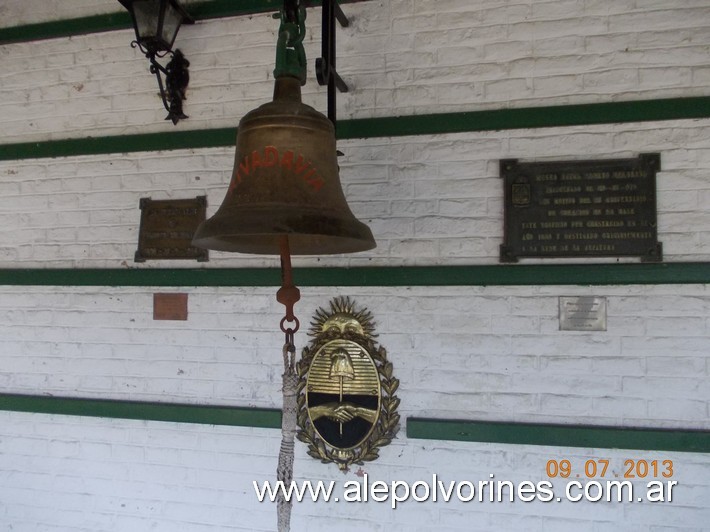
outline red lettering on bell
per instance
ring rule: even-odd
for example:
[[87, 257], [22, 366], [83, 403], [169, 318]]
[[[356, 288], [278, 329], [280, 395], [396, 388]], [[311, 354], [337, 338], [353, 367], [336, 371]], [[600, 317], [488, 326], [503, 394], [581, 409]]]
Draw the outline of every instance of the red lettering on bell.
[[243, 173], [245, 175], [249, 175], [250, 171], [249, 161], [248, 156], [244, 158], [244, 160], [239, 165], [237, 174], [239, 175], [238, 179], [240, 183], [242, 178], [241, 174]]
[[313, 177], [316, 173], [316, 171], [313, 167], [310, 171], [303, 176], [303, 179], [316, 191], [320, 190], [324, 183], [322, 179], [319, 176], [314, 178]]
[[262, 163], [264, 167], [270, 167], [275, 165], [278, 161], [279, 155], [277, 148], [273, 146], [266, 146], [264, 150], [264, 159], [263, 163]]
[[228, 193], [232, 193], [236, 187], [240, 184], [245, 176], [249, 176], [252, 170], [259, 168], [272, 167], [278, 164], [283, 170], [287, 170], [294, 173], [316, 192], [317, 192], [324, 186], [325, 182], [317, 172], [317, 169], [313, 167], [311, 162], [306, 160], [302, 154], [296, 155], [293, 150], [288, 150], [283, 153], [283, 157], [280, 156], [278, 149], [274, 146], [265, 146], [261, 154], [255, 150], [250, 154], [247, 154], [241, 162], [235, 167], [235, 171], [229, 186]]
[[253, 150], [251, 157], [252, 157], [251, 164], [252, 169], [263, 166], [261, 159], [258, 152], [255, 150], [254, 152]]
[[322, 187], [324, 185], [324, 181], [319, 176], [318, 178], [309, 180], [307, 182], [314, 190], [314, 191], [318, 192]]
[[297, 161], [296, 159], [295, 173], [300, 174], [310, 166], [310, 162], [306, 162], [303, 156], [304, 155], [299, 155]]
[[289, 150], [284, 153], [283, 159], [281, 160], [281, 164], [282, 168], [286, 168], [290, 170], [294, 169], [293, 168], [294, 152], [291, 150]]

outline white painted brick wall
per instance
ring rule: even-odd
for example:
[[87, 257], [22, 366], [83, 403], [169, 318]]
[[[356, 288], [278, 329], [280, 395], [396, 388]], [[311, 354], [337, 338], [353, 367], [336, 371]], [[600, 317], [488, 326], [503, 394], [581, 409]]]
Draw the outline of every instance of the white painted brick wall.
[[[303, 322], [335, 295], [350, 295], [373, 311], [400, 382], [401, 416], [710, 430], [710, 293], [707, 285], [633, 286], [304, 288], [297, 312]], [[536, 1], [395, 0], [343, 6], [354, 26], [339, 32], [339, 69], [353, 90], [338, 98], [343, 118], [707, 95], [708, 8], [705, 1]], [[283, 311], [270, 288], [206, 288], [6, 287], [0, 287], [0, 392], [278, 408], [280, 403], [281, 337], [276, 328]], [[497, 172], [499, 159], [547, 160], [627, 157], [658, 150], [663, 162], [658, 178], [659, 235], [667, 261], [710, 261], [710, 138], [708, 120], [681, 121], [343, 141], [340, 178], [353, 211], [373, 229], [379, 248], [350, 257], [296, 258], [295, 266], [496, 264], [502, 236], [502, 184]], [[279, 431], [0, 412], [0, 529], [16, 532], [275, 530], [275, 509], [257, 502], [250, 483], [274, 478]], [[707, 455], [407, 440], [403, 427], [398, 439], [363, 469], [375, 480], [485, 480], [489, 474], [516, 481], [544, 479], [547, 460], [609, 458], [618, 468], [626, 458], [674, 459], [679, 485], [674, 504], [408, 504], [393, 513], [386, 504], [295, 505], [293, 530], [452, 531], [474, 530], [699, 531], [709, 522], [710, 460]], [[210, 215], [222, 201], [234, 158], [231, 148], [0, 162], [0, 265], [5, 268], [135, 267], [140, 198], [167, 199], [208, 195]], [[0, 111], [4, 143], [176, 130], [166, 123], [145, 59], [129, 47], [130, 31], [1, 46]], [[242, 114], [270, 98], [276, 24], [267, 14], [204, 22], [181, 30], [177, 41], [191, 62], [191, 83], [182, 130], [235, 126]], [[4, 26], [119, 10], [118, 2], [43, 2], [27, 0], [0, 5]], [[558, 331], [558, 296], [599, 295], [608, 299], [608, 331], [593, 333]], [[152, 293], [178, 291], [189, 292], [188, 322], [152, 321]], [[295, 478], [344, 481], [358, 478], [312, 460], [298, 443]], [[212, 253], [207, 267], [277, 266], [277, 259]], [[318, 54], [319, 10], [309, 14], [309, 65]], [[326, 97], [311, 73], [304, 100], [323, 111]], [[139, 267], [196, 267], [195, 262], [155, 261]], [[308, 342], [304, 333], [297, 334], [299, 349]]]
[[[401, 416], [674, 428], [709, 428], [710, 366], [710, 297], [705, 286], [623, 287], [515, 287], [338, 289], [308, 288], [296, 310], [304, 318], [335, 294], [349, 293], [375, 313], [381, 342], [388, 350], [400, 383]], [[189, 322], [152, 322], [150, 314], [151, 289], [3, 288], [0, 333], [4, 340], [0, 376], [3, 392], [66, 396], [269, 407], [279, 407], [280, 337], [275, 328], [281, 313], [270, 289], [190, 289]], [[274, 509], [257, 503], [250, 481], [273, 478], [279, 431], [185, 426], [180, 424], [97, 420], [2, 413], [0, 455], [12, 465], [0, 467], [0, 487], [6, 506], [4, 519], [24, 530], [44, 530], [50, 519], [60, 518], [58, 530], [104, 530], [154, 526], [156, 530], [227, 529], [273, 530]], [[574, 525], [584, 530], [657, 530], [673, 525], [679, 530], [700, 530], [705, 518], [710, 458], [699, 454], [552, 448], [406, 440], [403, 429], [397, 441], [383, 451], [381, 460], [362, 468], [378, 480], [428, 480], [433, 473], [451, 480], [487, 479], [489, 474], [516, 481], [543, 479], [547, 459], [611, 459], [618, 469], [626, 458], [674, 459], [680, 488], [675, 505], [644, 507], [643, 513], [627, 505], [516, 505], [440, 506], [412, 503], [392, 514], [385, 504], [361, 506], [295, 505], [294, 530], [323, 530], [342, 520], [339, 530], [485, 530], [555, 530]], [[558, 332], [557, 325], [558, 295], [594, 295], [608, 297], [608, 332]], [[358, 478], [312, 461], [299, 444], [296, 478], [340, 481]], [[694, 325], [681, 331], [658, 323], [687, 321]], [[253, 433], [264, 434], [268, 445], [254, 443]], [[58, 500], [47, 496], [60, 484], [64, 487]], [[301, 347], [308, 339], [300, 332], [296, 340]], [[48, 495], [35, 504], [38, 491]]]
[[[279, 441], [278, 432], [270, 430], [92, 419], [0, 412], [0, 492], [0, 522], [11, 524], [13, 531], [73, 531], [90, 532], [142, 530], [171, 531], [269, 531], [275, 529], [275, 510], [270, 503], [258, 503], [251, 482], [272, 478]], [[663, 453], [663, 459], [672, 459], [677, 472], [683, 479], [674, 490], [674, 503], [640, 504], [450, 502], [402, 503], [395, 512], [385, 503], [299, 503], [293, 507], [292, 530], [313, 532], [366, 530], [375, 532], [520, 530], [541, 531], [583, 530], [660, 531], [702, 530], [708, 513], [704, 509], [710, 463], [708, 456], [684, 453]], [[443, 482], [494, 479], [544, 481], [546, 461], [568, 459], [577, 465], [588, 460], [608, 459], [613, 470], [622, 472], [624, 459], [658, 460], [659, 453], [422, 441], [411, 444], [399, 439], [382, 451], [380, 460], [344, 475], [307, 457], [301, 446], [297, 448], [295, 479], [336, 480], [336, 491], [347, 481], [362, 481], [358, 474], [368, 473], [369, 481], [430, 481], [434, 472]], [[565, 485], [558, 479], [553, 486]]]
[[117, 12], [117, 3], [113, 0], [72, 0], [68, 2], [61, 0], [4, 0], [0, 6], [0, 27], [12, 27], [20, 25], [31, 24], [75, 18]]
[[[710, 345], [706, 324], [710, 316], [710, 294], [705, 286], [634, 287], [540, 287], [534, 290], [514, 287], [426, 288], [359, 288], [346, 291], [375, 313], [382, 343], [390, 352], [401, 379], [402, 411], [407, 415], [449, 418], [461, 416], [477, 419], [689, 428], [710, 428], [708, 413]], [[189, 289], [189, 321], [152, 321], [152, 290], [141, 288], [4, 287], [0, 304], [0, 335], [5, 343], [0, 360], [0, 378], [5, 392], [13, 393], [240, 405], [275, 408], [280, 405], [280, 335], [276, 333], [281, 311], [270, 288]], [[559, 332], [557, 298], [561, 295], [597, 295], [608, 299], [608, 330], [604, 332]], [[306, 288], [297, 311], [304, 320], [341, 289]], [[309, 340], [303, 332], [297, 334], [302, 347]], [[511, 401], [519, 406], [514, 410], [506, 407]]]
[[[297, 258], [296, 265], [397, 265], [496, 264], [503, 237], [503, 188], [497, 161], [507, 158], [530, 160], [631, 157], [650, 150], [661, 153], [661, 171], [657, 174], [659, 240], [663, 243], [665, 261], [705, 261], [710, 257], [710, 216], [706, 210], [710, 193], [710, 133], [705, 120], [622, 125], [543, 129], [345, 141], [339, 145], [346, 155], [340, 159], [342, 185], [354, 214], [370, 226], [379, 246], [371, 252], [319, 259]], [[208, 217], [221, 205], [231, 173], [234, 155], [232, 148], [10, 161], [0, 161], [0, 221], [0, 251], [5, 267], [137, 267], [132, 259], [137, 247], [140, 198], [171, 199], [208, 195]], [[212, 252], [209, 266], [276, 265], [276, 259]], [[167, 261], [140, 266], [194, 266], [195, 262]]]
[[[707, 50], [710, 40], [707, 24], [710, 14], [707, 3], [678, 0], [661, 4], [642, 2], [565, 2], [484, 0], [479, 2], [426, 0], [405, 0], [382, 3], [366, 2], [345, 5], [352, 27], [338, 30], [338, 68], [353, 90], [339, 97], [340, 119], [471, 110], [705, 95], [708, 75]], [[3, 142], [41, 141], [45, 139], [173, 130], [157, 95], [156, 83], [141, 52], [130, 49], [131, 30], [1, 46], [3, 69], [0, 86], [0, 113], [4, 118]], [[268, 14], [201, 22], [181, 29], [176, 42], [190, 60], [191, 81], [185, 109], [190, 118], [177, 129], [234, 127], [245, 113], [271, 98], [277, 22]], [[324, 111], [326, 104], [325, 93], [315, 80], [313, 65], [320, 52], [320, 11], [313, 8], [307, 21], [308, 33], [309, 80], [303, 101]], [[12, 3], [3, 24], [26, 22], [26, 15]], [[109, 5], [99, 4], [86, 12], [103, 11]], [[33, 13], [47, 13], [47, 7], [38, 7]], [[64, 12], [69, 16], [82, 6]]]

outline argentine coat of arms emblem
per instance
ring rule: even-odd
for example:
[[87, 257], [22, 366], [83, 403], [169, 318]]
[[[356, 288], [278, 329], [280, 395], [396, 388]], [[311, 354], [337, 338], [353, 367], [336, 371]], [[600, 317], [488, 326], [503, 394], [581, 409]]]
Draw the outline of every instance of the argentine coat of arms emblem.
[[376, 459], [379, 455], [379, 448], [390, 443], [399, 429], [398, 399], [395, 394], [400, 382], [393, 376], [393, 365], [387, 359], [386, 350], [374, 342], [374, 326], [371, 313], [365, 309], [356, 309], [355, 303], [345, 297], [337, 297], [330, 302], [330, 310], [317, 309], [308, 334], [313, 337], [311, 344], [305, 348], [297, 367], [299, 381], [297, 406], [298, 438], [308, 445], [308, 455], [325, 462], [335, 462], [342, 471], [347, 471], [351, 465]]

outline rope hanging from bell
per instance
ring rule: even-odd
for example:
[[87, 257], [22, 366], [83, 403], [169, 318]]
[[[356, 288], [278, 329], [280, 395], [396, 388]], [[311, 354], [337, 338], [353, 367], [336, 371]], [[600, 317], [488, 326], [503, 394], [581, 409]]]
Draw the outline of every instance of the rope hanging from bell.
[[[294, 336], [299, 327], [299, 322], [294, 313], [293, 307], [300, 298], [300, 290], [293, 284], [290, 252], [289, 247], [288, 236], [283, 235], [280, 240], [282, 285], [277, 294], [277, 301], [286, 306], [286, 314], [281, 321], [280, 326], [285, 335], [283, 350], [284, 371], [282, 375], [282, 390], [283, 398], [282, 421], [282, 438], [280, 447], [277, 471], [277, 480], [283, 482], [283, 486], [288, 490], [293, 478], [294, 448], [294, 440], [297, 430], [297, 390], [298, 378], [295, 366], [296, 348], [294, 342]], [[284, 499], [283, 490], [279, 490], [277, 498], [277, 520], [278, 532], [289, 532], [292, 502]]]

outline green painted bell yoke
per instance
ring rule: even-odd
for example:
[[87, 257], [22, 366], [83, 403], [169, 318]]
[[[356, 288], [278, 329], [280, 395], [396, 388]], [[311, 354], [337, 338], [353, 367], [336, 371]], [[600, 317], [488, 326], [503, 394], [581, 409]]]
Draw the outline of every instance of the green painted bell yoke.
[[273, 72], [275, 79], [286, 77], [293, 77], [299, 80], [302, 86], [306, 84], [307, 61], [304, 47], [306, 10], [300, 5], [295, 11], [295, 20], [289, 20], [289, 15], [284, 8], [280, 12], [281, 24], [279, 30], [276, 52], [276, 66]]

